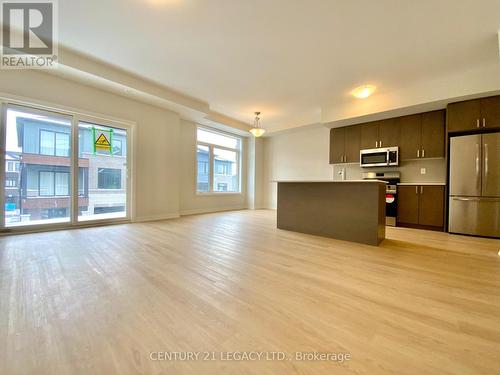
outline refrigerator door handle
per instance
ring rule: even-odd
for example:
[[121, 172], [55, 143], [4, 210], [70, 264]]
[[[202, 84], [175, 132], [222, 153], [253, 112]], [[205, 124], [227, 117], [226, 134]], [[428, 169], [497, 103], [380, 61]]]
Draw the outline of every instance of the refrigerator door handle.
[[452, 197], [453, 200], [460, 201], [479, 201], [482, 199], [478, 198], [470, 198], [456, 197]]
[[488, 145], [487, 143], [484, 143], [484, 181], [485, 179], [484, 184], [487, 185], [487, 182], [489, 170]]
[[500, 202], [500, 198], [484, 197], [451, 197], [452, 200], [459, 201], [474, 201], [493, 202]]
[[480, 175], [480, 146], [477, 142], [476, 144], [476, 161], [475, 165], [476, 177], [476, 186], [479, 190], [481, 188]]

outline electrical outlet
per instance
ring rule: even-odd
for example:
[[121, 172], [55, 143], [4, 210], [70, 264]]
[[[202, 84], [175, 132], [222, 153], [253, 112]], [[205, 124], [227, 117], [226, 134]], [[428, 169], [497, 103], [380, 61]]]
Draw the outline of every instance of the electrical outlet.
[[421, 175], [425, 175], [426, 173], [426, 168], [421, 168], [420, 171]]

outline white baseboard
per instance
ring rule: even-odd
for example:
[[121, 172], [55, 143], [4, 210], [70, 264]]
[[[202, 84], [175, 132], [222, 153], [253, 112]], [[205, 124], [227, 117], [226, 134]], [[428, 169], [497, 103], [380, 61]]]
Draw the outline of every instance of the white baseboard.
[[138, 217], [134, 218], [133, 222], [141, 222], [158, 221], [178, 218], [181, 216], [178, 214], [163, 214], [159, 215], [155, 215]]
[[180, 212], [181, 217], [182, 216], [193, 215], [197, 214], [210, 213], [228, 211], [244, 210], [249, 209], [245, 206], [232, 206], [234, 207], [230, 207], [212, 208], [202, 209], [184, 210]]

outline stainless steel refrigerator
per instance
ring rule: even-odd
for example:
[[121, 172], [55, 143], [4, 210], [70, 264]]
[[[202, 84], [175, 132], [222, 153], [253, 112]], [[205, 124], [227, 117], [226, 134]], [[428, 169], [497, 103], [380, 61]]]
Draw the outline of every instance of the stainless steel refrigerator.
[[450, 168], [449, 217], [449, 232], [492, 237], [500, 237], [500, 133], [484, 134], [453, 137], [450, 140]]

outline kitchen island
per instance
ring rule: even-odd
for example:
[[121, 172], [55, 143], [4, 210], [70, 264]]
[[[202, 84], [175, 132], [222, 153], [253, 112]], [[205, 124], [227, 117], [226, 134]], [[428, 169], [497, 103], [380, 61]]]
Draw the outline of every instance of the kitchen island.
[[281, 229], [316, 235], [377, 246], [385, 237], [385, 182], [376, 180], [362, 180], [358, 181], [278, 181], [277, 210], [277, 226]]

